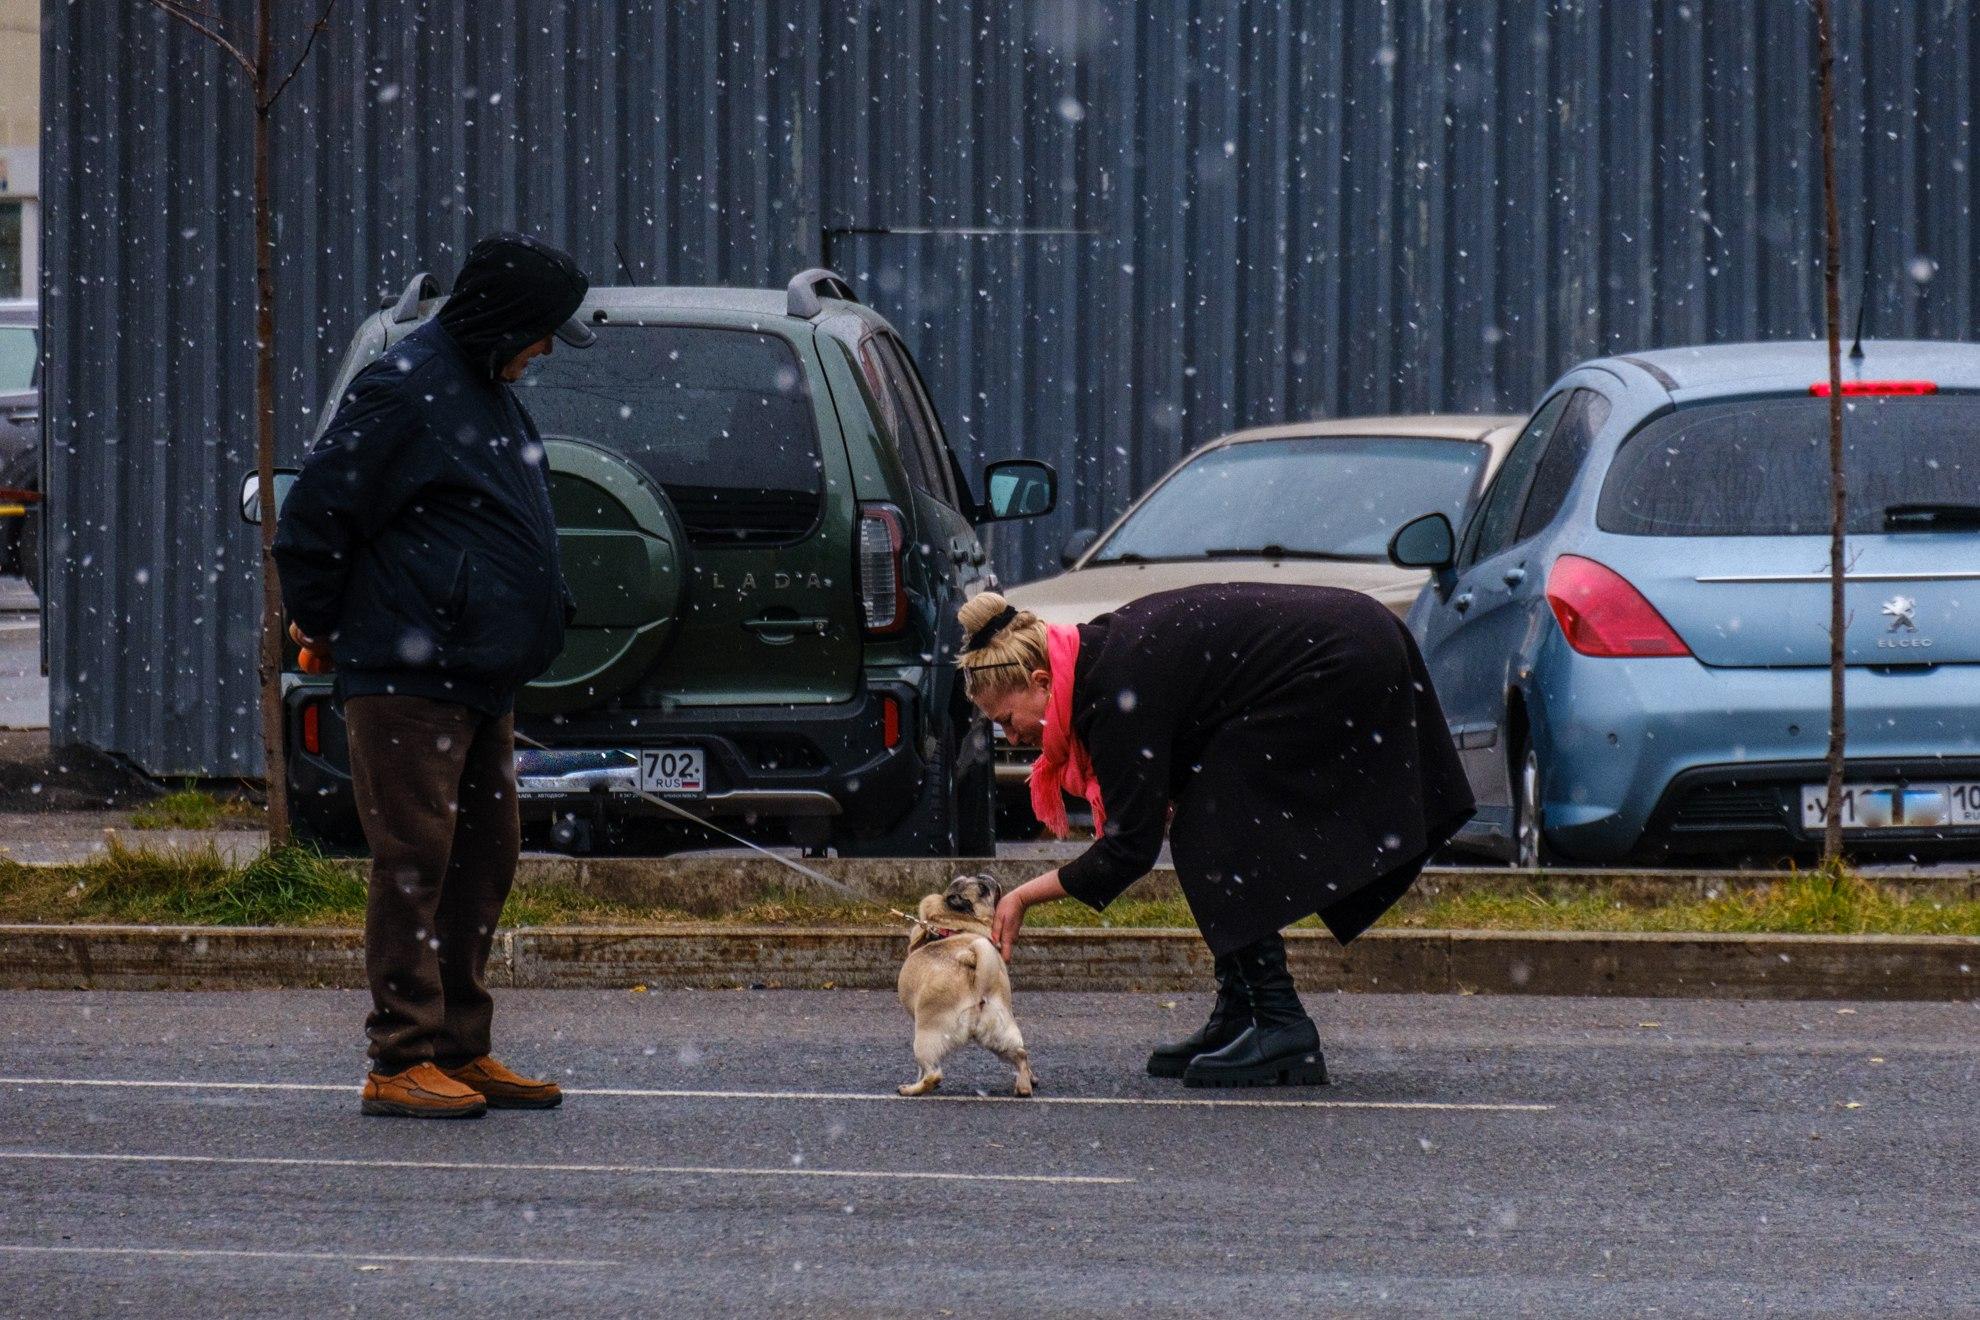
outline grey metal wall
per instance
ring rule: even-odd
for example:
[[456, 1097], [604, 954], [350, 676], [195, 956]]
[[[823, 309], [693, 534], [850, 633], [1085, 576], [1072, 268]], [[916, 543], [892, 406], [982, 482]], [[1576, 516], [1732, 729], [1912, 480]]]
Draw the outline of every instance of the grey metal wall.
[[[968, 462], [1019, 452], [1055, 461], [1067, 485], [1061, 513], [998, 542], [1007, 581], [1049, 570], [1068, 530], [1104, 520], [1187, 448], [1235, 426], [1357, 411], [1520, 408], [1573, 360], [1618, 347], [1815, 333], [1819, 311], [1819, 158], [1812, 133], [1813, 23], [1803, 0], [1314, 0], [1308, 4], [1196, 0], [346, 0], [278, 114], [281, 410], [285, 456], [298, 455], [348, 329], [417, 268], [449, 275], [473, 235], [501, 226], [530, 227], [573, 249], [599, 282], [623, 282], [616, 239], [641, 282], [776, 284], [823, 257], [847, 272], [911, 339]], [[50, 644], [57, 737], [121, 752], [155, 773], [252, 774], [258, 767], [252, 665], [258, 562], [231, 493], [252, 459], [248, 113], [239, 83], [210, 49], [136, 0], [45, 0], [44, 145], [52, 561]], [[1867, 242], [1874, 332], [1966, 338], [1975, 328], [1973, 124], [1980, 23], [1962, 0], [1838, 4], [1849, 305]], [[292, 51], [316, 4], [277, 0]]]

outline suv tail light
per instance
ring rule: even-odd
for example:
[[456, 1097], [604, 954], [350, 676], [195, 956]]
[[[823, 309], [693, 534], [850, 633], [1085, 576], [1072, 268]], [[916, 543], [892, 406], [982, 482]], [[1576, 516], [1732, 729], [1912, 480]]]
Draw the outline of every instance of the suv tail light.
[[1572, 555], [1562, 555], [1555, 561], [1547, 581], [1546, 598], [1569, 645], [1580, 654], [1601, 657], [1669, 657], [1691, 655], [1685, 643], [1643, 595], [1622, 576], [1599, 562]]
[[860, 505], [856, 559], [866, 632], [880, 634], [897, 632], [905, 625], [907, 615], [904, 576], [904, 526], [899, 510], [890, 504], [872, 503]]

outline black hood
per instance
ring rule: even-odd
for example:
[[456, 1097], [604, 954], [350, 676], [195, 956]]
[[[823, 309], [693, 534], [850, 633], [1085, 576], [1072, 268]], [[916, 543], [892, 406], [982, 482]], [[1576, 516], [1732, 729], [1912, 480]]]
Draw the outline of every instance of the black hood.
[[[492, 377], [527, 346], [561, 330], [582, 302], [590, 282], [569, 254], [527, 235], [505, 231], [481, 239], [469, 252], [452, 291], [437, 317], [469, 362]], [[590, 336], [581, 326], [561, 335], [568, 342], [588, 343]]]

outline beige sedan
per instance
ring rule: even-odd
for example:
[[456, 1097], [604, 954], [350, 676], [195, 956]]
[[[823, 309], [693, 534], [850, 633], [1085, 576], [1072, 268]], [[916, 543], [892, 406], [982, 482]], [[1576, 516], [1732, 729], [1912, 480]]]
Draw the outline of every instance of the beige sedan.
[[[1217, 438], [1186, 456], [1102, 533], [1076, 532], [1066, 545], [1066, 572], [1007, 590], [1007, 599], [1055, 624], [1081, 623], [1138, 597], [1187, 586], [1238, 581], [1334, 586], [1365, 592], [1405, 615], [1427, 579], [1427, 572], [1393, 567], [1386, 558], [1387, 541], [1399, 526], [1425, 513], [1443, 511], [1457, 528], [1516, 438], [1524, 419], [1508, 416], [1435, 414], [1352, 418], [1249, 429]], [[998, 783], [1010, 799], [1022, 785], [1034, 753], [998, 743]]]

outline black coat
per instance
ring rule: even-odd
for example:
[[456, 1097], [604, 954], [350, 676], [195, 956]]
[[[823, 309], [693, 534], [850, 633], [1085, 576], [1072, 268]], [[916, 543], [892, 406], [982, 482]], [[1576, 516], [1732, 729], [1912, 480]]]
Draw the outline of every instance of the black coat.
[[1343, 943], [1361, 933], [1411, 885], [1427, 859], [1474, 811], [1471, 793], [1419, 652], [1400, 620], [1371, 597], [1337, 588], [1222, 583], [1147, 596], [1083, 626], [1072, 700], [1072, 726], [1092, 758], [1108, 816], [1104, 836], [1059, 874], [1069, 894], [1100, 909], [1154, 866], [1166, 825], [1183, 893], [1213, 953], [1231, 952], [1316, 911]]
[[305, 634], [331, 642], [341, 697], [391, 692], [451, 701], [498, 715], [510, 708], [515, 689], [544, 670], [561, 650], [571, 600], [562, 578], [541, 437], [507, 385], [489, 374], [483, 354], [471, 361], [439, 319], [423, 326], [355, 376], [331, 425], [311, 450], [281, 510], [275, 549], [286, 609]]

